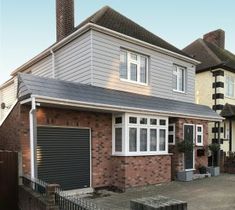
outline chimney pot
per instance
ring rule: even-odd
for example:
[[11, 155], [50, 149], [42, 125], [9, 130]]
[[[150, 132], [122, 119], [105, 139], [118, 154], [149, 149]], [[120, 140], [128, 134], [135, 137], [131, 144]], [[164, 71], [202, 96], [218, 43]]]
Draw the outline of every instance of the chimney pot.
[[57, 41], [59, 41], [61, 40], [70, 34], [74, 31], [74, 0], [56, 0], [56, 19], [57, 37]]
[[204, 40], [210, 43], [214, 44], [219, 47], [223, 49], [225, 48], [225, 32], [223, 30], [219, 29], [208, 33], [203, 36], [203, 40]]

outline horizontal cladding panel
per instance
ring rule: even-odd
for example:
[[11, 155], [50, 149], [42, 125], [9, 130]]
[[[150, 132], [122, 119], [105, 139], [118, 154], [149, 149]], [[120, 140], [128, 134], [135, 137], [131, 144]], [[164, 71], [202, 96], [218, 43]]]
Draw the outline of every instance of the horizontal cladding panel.
[[[93, 36], [93, 65], [94, 85], [115, 89], [137, 93], [142, 92], [140, 93], [150, 95], [157, 96], [167, 98], [173, 98], [177, 100], [187, 101], [194, 102], [194, 79], [195, 71], [191, 64], [183, 61], [154, 51], [107, 35], [101, 34], [100, 32], [94, 31]], [[137, 85], [135, 84], [120, 81], [119, 75], [120, 55], [120, 49], [121, 47], [131, 50], [150, 56], [149, 63], [150, 69], [150, 73], [149, 77], [150, 81], [150, 86]], [[173, 66], [175, 64], [182, 65], [187, 67], [187, 94], [183, 94], [177, 93], [172, 90]]]

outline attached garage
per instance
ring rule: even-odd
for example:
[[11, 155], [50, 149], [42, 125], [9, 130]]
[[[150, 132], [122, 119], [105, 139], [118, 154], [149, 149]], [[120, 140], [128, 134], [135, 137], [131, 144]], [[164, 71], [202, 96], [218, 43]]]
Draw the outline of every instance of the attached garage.
[[46, 182], [51, 183], [55, 183], [60, 184], [63, 190], [67, 190], [83, 188], [90, 187], [91, 174], [91, 170], [90, 135], [90, 129], [86, 128], [53, 127], [39, 126], [37, 129], [37, 168], [38, 178]]

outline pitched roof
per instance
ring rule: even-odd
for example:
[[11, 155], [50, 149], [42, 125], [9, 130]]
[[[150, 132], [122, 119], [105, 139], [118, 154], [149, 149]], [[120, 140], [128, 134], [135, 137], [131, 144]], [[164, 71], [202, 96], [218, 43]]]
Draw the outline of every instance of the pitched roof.
[[195, 59], [201, 61], [201, 65], [200, 63], [196, 68], [196, 72], [198, 73], [204, 71], [211, 70], [217, 68], [222, 68], [227, 69], [233, 72], [235, 72], [235, 55], [227, 50], [219, 47], [202, 39], [198, 39], [183, 49], [184, 52]]
[[40, 77], [29, 74], [19, 74], [19, 80], [18, 96], [19, 100], [22, 100], [28, 98], [32, 95], [35, 95], [43, 97], [49, 97], [54, 99], [58, 99], [66, 101], [73, 101], [73, 103], [93, 105], [111, 108], [117, 108], [123, 110], [145, 111], [155, 113], [169, 114], [169, 116], [180, 116], [219, 120], [222, 118], [219, 115], [208, 107], [203, 105], [197, 105], [197, 104], [156, 97], [137, 94], [122, 91], [114, 90], [82, 84]]
[[230, 104], [226, 103], [223, 109], [220, 114], [221, 116], [226, 117], [235, 117], [235, 105]]
[[113, 9], [108, 6], [106, 6], [101, 9], [92, 15], [76, 27], [78, 29], [88, 23], [93, 23], [98, 25], [112, 30], [126, 35], [157, 46], [182, 55], [188, 57], [188, 55], [172, 45], [162, 39], [131, 20]]

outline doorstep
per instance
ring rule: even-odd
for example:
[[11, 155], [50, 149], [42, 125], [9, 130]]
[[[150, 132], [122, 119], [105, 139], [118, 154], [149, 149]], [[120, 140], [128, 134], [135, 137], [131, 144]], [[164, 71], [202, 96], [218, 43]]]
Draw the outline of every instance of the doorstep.
[[62, 191], [67, 194], [65, 195], [71, 196], [76, 195], [81, 196], [81, 197], [86, 195], [89, 194], [93, 193], [94, 191], [94, 189], [92, 188], [81, 188], [83, 189], [78, 189], [70, 190]]
[[211, 174], [209, 173], [205, 174], [193, 174], [193, 180], [202, 179], [211, 177]]

